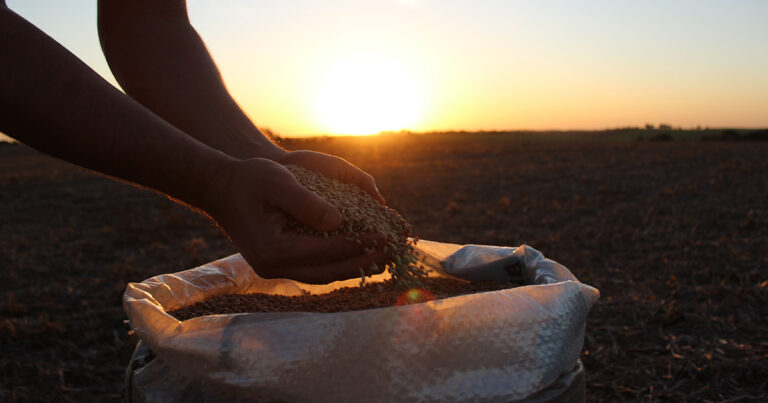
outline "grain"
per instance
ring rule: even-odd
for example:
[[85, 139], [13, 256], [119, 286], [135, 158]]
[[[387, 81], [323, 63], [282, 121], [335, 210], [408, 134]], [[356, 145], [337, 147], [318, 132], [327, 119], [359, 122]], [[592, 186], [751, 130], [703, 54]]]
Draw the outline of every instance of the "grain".
[[[290, 230], [322, 236], [342, 234], [352, 241], [361, 244], [361, 234], [377, 231], [385, 236], [386, 248], [389, 253], [386, 268], [400, 288], [423, 287], [422, 281], [425, 276], [425, 269], [418, 265], [413, 246], [417, 240], [414, 235], [411, 225], [395, 210], [383, 205], [356, 185], [329, 178], [317, 172], [294, 165], [286, 165], [300, 184], [313, 191], [336, 207], [342, 215], [342, 223], [338, 230], [330, 234], [316, 231], [290, 218], [287, 225]], [[361, 267], [361, 285], [365, 285], [365, 275], [377, 272], [376, 267]], [[371, 251], [366, 247], [366, 251]]]
[[180, 320], [185, 320], [203, 315], [267, 312], [330, 312], [352, 311], [387, 307], [417, 303], [460, 295], [504, 289], [520, 285], [516, 283], [471, 283], [461, 280], [446, 278], [425, 278], [421, 280], [429, 290], [414, 288], [403, 290], [400, 285], [389, 279], [379, 283], [369, 283], [361, 287], [344, 287], [325, 294], [306, 294], [297, 296], [286, 296], [260, 293], [248, 294], [233, 294], [214, 297], [187, 307], [169, 312], [173, 316]]

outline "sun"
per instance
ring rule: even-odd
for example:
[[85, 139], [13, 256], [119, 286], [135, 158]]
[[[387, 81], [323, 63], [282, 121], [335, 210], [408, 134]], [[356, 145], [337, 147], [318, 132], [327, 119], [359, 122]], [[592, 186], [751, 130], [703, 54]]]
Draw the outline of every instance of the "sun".
[[424, 93], [421, 83], [416, 77], [413, 71], [409, 71], [404, 64], [388, 58], [359, 56], [345, 59], [335, 59], [320, 77], [314, 100], [314, 108], [319, 124], [328, 132], [334, 134], [363, 135], [378, 133], [382, 131], [394, 131], [413, 128], [423, 116]]

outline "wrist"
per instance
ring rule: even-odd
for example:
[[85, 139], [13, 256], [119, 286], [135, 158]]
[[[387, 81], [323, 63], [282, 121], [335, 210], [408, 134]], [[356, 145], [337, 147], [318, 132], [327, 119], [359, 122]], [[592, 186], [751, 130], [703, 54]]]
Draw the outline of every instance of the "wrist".
[[252, 143], [252, 153], [244, 158], [242, 159], [255, 158], [263, 158], [276, 161], [285, 156], [288, 152], [277, 145], [262, 135], [262, 139], [257, 140]]
[[230, 132], [225, 136], [220, 136], [226, 141], [222, 144], [208, 144], [213, 147], [220, 150], [230, 156], [237, 159], [243, 160], [253, 158], [262, 158], [275, 160], [288, 153], [265, 136], [257, 128], [253, 127], [247, 130], [241, 130]]
[[194, 183], [182, 183], [183, 190], [180, 195], [180, 199], [185, 202], [210, 214], [212, 214], [211, 209], [215, 204], [225, 194], [228, 182], [235, 165], [239, 160], [223, 152], [213, 151], [203, 158], [197, 159], [193, 165], [189, 177]]

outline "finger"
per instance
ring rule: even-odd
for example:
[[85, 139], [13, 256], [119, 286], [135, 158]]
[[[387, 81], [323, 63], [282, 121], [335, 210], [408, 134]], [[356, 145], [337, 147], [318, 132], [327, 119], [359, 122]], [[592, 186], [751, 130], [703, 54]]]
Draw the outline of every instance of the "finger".
[[283, 247], [275, 249], [275, 262], [280, 262], [274, 266], [299, 265], [314, 265], [343, 260], [358, 255], [364, 254], [386, 245], [385, 236], [379, 233], [365, 233], [351, 240], [345, 235], [328, 236], [328, 238], [309, 235], [293, 233], [283, 241]]
[[[384, 270], [387, 259], [387, 253], [383, 250], [376, 250], [374, 253], [359, 255], [341, 261], [319, 265], [287, 267], [283, 272], [286, 277], [309, 284], [326, 284], [335, 281], [344, 280], [361, 276], [361, 269], [368, 275], [380, 273]], [[370, 269], [375, 265], [375, 270]]]
[[380, 193], [376, 185], [375, 180], [372, 176], [354, 167], [350, 167], [351, 169], [350, 175], [351, 175], [350, 181], [358, 186], [363, 189], [366, 193], [370, 194], [373, 198], [379, 201], [382, 205], [386, 203], [383, 197]]
[[274, 179], [278, 182], [275, 187], [276, 191], [267, 195], [268, 201], [275, 207], [282, 210], [299, 222], [315, 230], [326, 232], [331, 232], [337, 229], [341, 225], [342, 219], [341, 215], [337, 208], [321, 197], [298, 183], [294, 176], [286, 170], [285, 175]]
[[345, 182], [354, 184], [358, 186], [382, 204], [386, 202], [376, 186], [374, 178], [354, 165], [342, 158], [334, 156], [324, 155], [331, 158], [331, 163], [325, 162], [328, 161], [323, 159], [324, 163], [303, 165], [308, 169], [311, 169], [321, 173], [331, 178], [335, 178]]

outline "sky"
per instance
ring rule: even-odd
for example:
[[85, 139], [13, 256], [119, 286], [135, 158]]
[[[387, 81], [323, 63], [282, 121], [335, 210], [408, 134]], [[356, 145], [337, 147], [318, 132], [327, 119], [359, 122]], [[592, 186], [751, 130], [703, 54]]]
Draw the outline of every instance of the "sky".
[[[592, 0], [581, 1], [529, 0], [261, 0], [188, 0], [190, 19], [211, 52], [232, 95], [256, 124], [285, 136], [332, 134], [364, 134], [382, 131], [599, 129], [664, 123], [684, 127], [768, 127], [768, 0], [668, 0], [664, 1]], [[96, 29], [96, 0], [7, 0], [8, 6], [53, 37], [117, 87], [99, 47]]]

